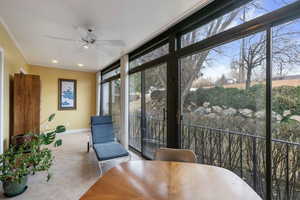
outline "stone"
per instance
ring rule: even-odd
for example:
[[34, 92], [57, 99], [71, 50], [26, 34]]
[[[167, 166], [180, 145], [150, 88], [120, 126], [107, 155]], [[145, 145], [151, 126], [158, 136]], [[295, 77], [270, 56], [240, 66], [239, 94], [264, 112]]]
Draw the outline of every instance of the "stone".
[[299, 122], [300, 122], [300, 116], [298, 115], [294, 115], [290, 117], [290, 119], [295, 120]]
[[198, 107], [195, 111], [197, 113], [201, 115], [206, 113], [206, 108], [202, 107]]
[[285, 110], [283, 113], [284, 118], [285, 117], [291, 114], [291, 111], [289, 110]]
[[266, 111], [262, 110], [260, 111], [259, 111], [255, 113], [255, 117], [259, 119], [264, 119], [265, 117], [265, 112]]
[[279, 114], [276, 115], [276, 120], [279, 121], [281, 121], [282, 120], [282, 116]]
[[233, 108], [229, 108], [225, 110], [224, 109], [223, 114], [226, 116], [232, 116], [236, 114], [237, 112], [237, 110]]
[[208, 108], [210, 104], [209, 102], [204, 102], [203, 105], [203, 107]]
[[252, 117], [253, 111], [249, 109], [240, 109], [239, 111], [244, 117], [248, 117], [248, 118]]
[[213, 106], [212, 108], [213, 112], [218, 113], [222, 113], [223, 109], [219, 106]]
[[217, 118], [218, 117], [215, 113], [211, 113], [205, 116], [209, 117], [207, 118]]
[[205, 111], [207, 113], [211, 113], [211, 108], [206, 108]]

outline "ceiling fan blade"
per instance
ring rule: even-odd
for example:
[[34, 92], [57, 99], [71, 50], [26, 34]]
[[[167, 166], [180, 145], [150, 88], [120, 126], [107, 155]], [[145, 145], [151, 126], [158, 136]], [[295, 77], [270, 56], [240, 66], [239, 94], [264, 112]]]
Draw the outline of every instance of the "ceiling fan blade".
[[50, 39], [58, 40], [65, 41], [76, 42], [79, 40], [75, 40], [70, 38], [59, 37], [55, 36], [46, 35], [43, 37], [46, 37]]
[[122, 47], [126, 45], [124, 41], [122, 40], [96, 40], [97, 43], [103, 45], [109, 45], [116, 46], [120, 46]]

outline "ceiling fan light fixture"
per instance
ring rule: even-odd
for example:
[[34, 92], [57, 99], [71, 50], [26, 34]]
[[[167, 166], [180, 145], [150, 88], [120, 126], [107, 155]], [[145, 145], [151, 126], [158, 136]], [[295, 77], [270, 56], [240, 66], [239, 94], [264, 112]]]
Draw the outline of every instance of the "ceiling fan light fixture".
[[83, 45], [84, 48], [87, 49], [89, 48], [88, 44]]

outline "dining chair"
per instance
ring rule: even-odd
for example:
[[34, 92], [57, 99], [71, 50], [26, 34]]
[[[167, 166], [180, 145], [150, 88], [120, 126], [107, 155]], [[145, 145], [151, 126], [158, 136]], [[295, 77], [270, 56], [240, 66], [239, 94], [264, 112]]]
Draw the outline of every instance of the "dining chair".
[[184, 149], [177, 149], [165, 148], [161, 148], [157, 150], [155, 154], [155, 160], [165, 161], [169, 161], [186, 162], [197, 163], [197, 158], [194, 152], [190, 150]]

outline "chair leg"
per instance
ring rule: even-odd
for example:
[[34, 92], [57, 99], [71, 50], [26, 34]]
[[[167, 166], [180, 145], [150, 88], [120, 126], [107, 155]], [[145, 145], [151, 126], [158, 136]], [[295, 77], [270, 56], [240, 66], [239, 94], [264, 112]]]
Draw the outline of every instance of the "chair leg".
[[102, 170], [102, 167], [101, 162], [98, 162], [99, 167], [100, 171], [100, 177], [102, 177], [102, 172], [103, 174]]
[[132, 158], [130, 153], [129, 152], [128, 160], [126, 161], [131, 161], [131, 157]]
[[90, 144], [91, 143], [87, 142], [87, 150], [88, 154], [90, 150]]

